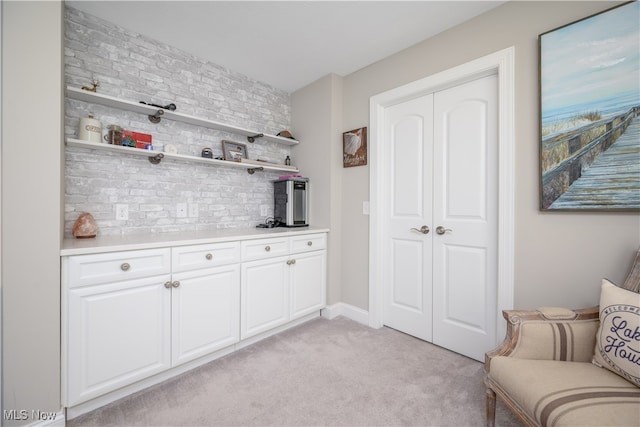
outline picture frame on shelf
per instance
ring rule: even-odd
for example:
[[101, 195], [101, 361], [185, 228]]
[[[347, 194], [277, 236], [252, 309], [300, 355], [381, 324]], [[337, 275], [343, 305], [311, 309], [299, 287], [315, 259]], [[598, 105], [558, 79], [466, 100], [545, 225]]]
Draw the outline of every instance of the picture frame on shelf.
[[222, 146], [223, 156], [224, 160], [235, 161], [239, 162], [242, 159], [248, 159], [247, 148], [245, 144], [240, 143], [227, 140], [222, 140]]

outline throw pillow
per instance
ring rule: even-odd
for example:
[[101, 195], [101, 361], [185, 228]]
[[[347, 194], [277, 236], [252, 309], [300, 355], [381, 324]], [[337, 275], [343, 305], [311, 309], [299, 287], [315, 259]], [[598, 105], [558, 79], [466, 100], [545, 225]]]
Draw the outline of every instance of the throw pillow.
[[640, 387], [640, 294], [623, 289], [616, 286], [607, 280], [603, 278], [601, 288], [600, 307], [600, 325], [596, 339], [596, 345], [593, 363], [610, 370], [636, 385]]

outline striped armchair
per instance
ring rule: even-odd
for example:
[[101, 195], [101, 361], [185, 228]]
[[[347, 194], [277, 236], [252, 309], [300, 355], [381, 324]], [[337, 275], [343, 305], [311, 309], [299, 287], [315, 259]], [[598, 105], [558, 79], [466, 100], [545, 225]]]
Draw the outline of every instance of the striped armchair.
[[[511, 310], [502, 312], [508, 324], [506, 338], [498, 348], [485, 355], [486, 419], [487, 427], [493, 427], [495, 423], [495, 405], [497, 396], [526, 426], [640, 426], [640, 388], [632, 382], [609, 370], [592, 364], [599, 325], [599, 307], [576, 310], [548, 307], [535, 310]], [[638, 251], [631, 272], [621, 287], [636, 293], [640, 292], [640, 251]]]

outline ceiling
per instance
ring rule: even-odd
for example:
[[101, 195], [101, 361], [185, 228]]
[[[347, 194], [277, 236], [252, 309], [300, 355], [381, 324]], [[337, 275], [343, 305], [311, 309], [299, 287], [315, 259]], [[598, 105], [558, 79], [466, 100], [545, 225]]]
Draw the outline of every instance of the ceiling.
[[498, 6], [506, 1], [448, 1], [66, 1], [68, 5], [143, 35], [165, 43], [199, 57], [290, 93], [330, 73], [347, 75]]

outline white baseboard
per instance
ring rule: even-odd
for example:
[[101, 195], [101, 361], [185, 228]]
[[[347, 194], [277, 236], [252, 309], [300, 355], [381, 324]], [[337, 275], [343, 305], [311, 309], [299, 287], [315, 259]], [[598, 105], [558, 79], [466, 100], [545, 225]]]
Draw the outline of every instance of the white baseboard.
[[368, 311], [359, 308], [346, 303], [341, 302], [332, 305], [326, 306], [321, 312], [322, 317], [326, 317], [328, 319], [333, 319], [338, 316], [343, 316], [362, 324], [369, 326], [369, 315]]
[[63, 408], [59, 412], [55, 413], [43, 413], [45, 412], [40, 413], [42, 419], [31, 423], [26, 426], [29, 427], [65, 427], [66, 423], [65, 416], [65, 412]]

